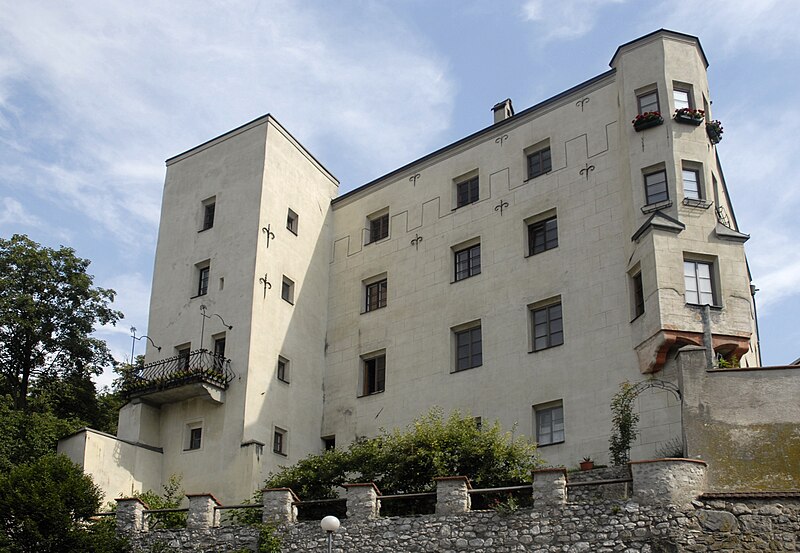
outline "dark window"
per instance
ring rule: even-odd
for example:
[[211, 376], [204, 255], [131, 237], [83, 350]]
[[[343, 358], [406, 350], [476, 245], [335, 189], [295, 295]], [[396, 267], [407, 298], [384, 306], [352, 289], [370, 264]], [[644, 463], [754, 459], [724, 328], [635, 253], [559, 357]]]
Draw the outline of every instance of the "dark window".
[[286, 432], [277, 428], [274, 432], [273, 447], [273, 452], [278, 454], [285, 455], [285, 436]]
[[562, 312], [561, 302], [541, 308], [532, 310], [533, 328], [533, 350], [536, 351], [563, 344], [563, 335]]
[[363, 360], [363, 380], [362, 395], [369, 395], [385, 391], [385, 355], [381, 355], [373, 358]]
[[455, 252], [455, 280], [458, 281], [481, 273], [481, 264], [480, 243], [465, 249]]
[[639, 114], [650, 112], [660, 112], [657, 91], [652, 91], [640, 95], [637, 97]]
[[389, 233], [389, 213], [370, 219], [369, 238], [368, 243], [372, 243], [387, 237]]
[[330, 436], [328, 437], [324, 437], [322, 438], [324, 451], [327, 451], [335, 449], [336, 445], [336, 443], [335, 436]]
[[552, 216], [552, 218], [534, 223], [528, 225], [529, 255], [537, 254], [558, 247], [558, 241], [557, 218]]
[[479, 180], [477, 176], [473, 178], [456, 184], [457, 203], [457, 207], [461, 207], [478, 201], [479, 197]]
[[456, 371], [459, 371], [472, 368], [477, 367], [482, 365], [482, 341], [481, 326], [454, 333], [456, 338]]
[[214, 368], [220, 371], [223, 370], [225, 361], [225, 355], [226, 337], [214, 339], [214, 358], [213, 360]]
[[563, 405], [553, 406], [554, 407], [536, 409], [537, 442], [539, 446], [565, 442]]
[[701, 305], [716, 305], [714, 295], [713, 268], [711, 263], [695, 261], [684, 261], [685, 299], [687, 303]]
[[366, 286], [366, 298], [365, 311], [368, 312], [385, 307], [387, 302], [387, 279], [384, 279]]
[[282, 280], [281, 297], [286, 301], [292, 305], [294, 301], [294, 282], [291, 280], [284, 276]]
[[298, 233], [299, 216], [291, 209], [288, 209], [287, 222], [287, 229], [291, 231], [293, 234], [297, 235]]
[[687, 169], [683, 169], [682, 174], [684, 197], [692, 199], [701, 199], [700, 188], [700, 179], [698, 170]]
[[179, 349], [177, 351], [178, 362], [178, 366], [179, 370], [185, 370], [189, 369], [190, 365], [190, 346], [185, 348]]
[[187, 449], [192, 450], [200, 449], [201, 445], [202, 437], [202, 428], [199, 427], [190, 429], [189, 447]]
[[528, 174], [528, 180], [551, 171], [551, 152], [549, 147], [532, 153], [527, 156]]
[[479, 417], [474, 417], [474, 421], [475, 425], [478, 430], [482, 430], [482, 417], [478, 416]]
[[206, 295], [208, 293], [208, 289], [210, 272], [210, 267], [206, 266], [199, 269], [199, 273], [197, 295], [200, 296]]
[[288, 383], [289, 381], [289, 371], [290, 361], [282, 357], [279, 357], [277, 364], [277, 378], [282, 381]]
[[215, 203], [209, 203], [204, 205], [204, 210], [203, 225], [202, 230], [206, 230], [212, 228], [214, 224], [215, 210]]
[[634, 318], [635, 318], [643, 314], [645, 309], [642, 276], [641, 271], [632, 277], [632, 281], [634, 301]]
[[657, 172], [645, 175], [645, 180], [646, 202], [648, 205], [657, 203], [668, 200], [669, 196], [668, 196], [666, 172], [662, 170]]

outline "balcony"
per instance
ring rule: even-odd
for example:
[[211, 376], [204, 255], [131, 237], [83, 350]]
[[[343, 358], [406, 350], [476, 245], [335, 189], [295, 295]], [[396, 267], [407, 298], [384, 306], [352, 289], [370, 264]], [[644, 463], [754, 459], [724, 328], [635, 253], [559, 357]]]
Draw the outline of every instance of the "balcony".
[[134, 368], [126, 378], [123, 387], [123, 394], [128, 399], [140, 398], [150, 403], [159, 404], [174, 402], [196, 397], [203, 397], [217, 403], [224, 403], [224, 393], [234, 376], [230, 368], [230, 360], [201, 348], [186, 355], [180, 355]]

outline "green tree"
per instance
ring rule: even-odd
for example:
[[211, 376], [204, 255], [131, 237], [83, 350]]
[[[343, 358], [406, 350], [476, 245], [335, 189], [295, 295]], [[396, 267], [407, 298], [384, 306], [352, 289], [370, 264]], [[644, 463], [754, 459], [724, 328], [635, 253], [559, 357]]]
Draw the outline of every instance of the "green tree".
[[637, 395], [635, 385], [626, 381], [620, 384], [620, 390], [613, 396], [611, 404], [612, 418], [612, 434], [609, 440], [609, 448], [612, 464], [616, 466], [624, 466], [630, 461], [630, 448], [638, 433], [636, 428], [639, 421], [639, 415], [634, 412], [634, 406]]
[[488, 427], [478, 428], [473, 418], [455, 411], [446, 419], [441, 410], [436, 409], [417, 419], [403, 431], [385, 432], [374, 438], [357, 440], [346, 450], [331, 450], [319, 455], [311, 455], [292, 466], [284, 468], [267, 479], [266, 487], [290, 487], [303, 499], [319, 499], [336, 497], [335, 487], [347, 482], [358, 481], [373, 481], [384, 494], [421, 492], [433, 489], [435, 477], [459, 475], [468, 476], [477, 487], [493, 487], [530, 482], [532, 469], [536, 468], [539, 461], [534, 445], [522, 438], [513, 438], [510, 433], [502, 431], [498, 423]]
[[90, 519], [100, 506], [101, 494], [90, 478], [76, 465], [63, 455], [48, 454], [31, 463], [23, 464], [13, 468], [9, 473], [0, 476], [0, 511], [3, 515], [0, 519], [0, 551], [8, 553], [32, 553], [69, 552], [108, 553], [125, 551], [125, 544], [109, 532], [107, 527], [90, 525]]
[[58, 249], [44, 247], [23, 235], [13, 235], [10, 240], [0, 238], [0, 394], [10, 394], [17, 409], [27, 409], [31, 385], [38, 380], [65, 380], [99, 373], [114, 362], [104, 341], [90, 336], [96, 325], [115, 323], [123, 315], [110, 307], [115, 295], [114, 291], [93, 286], [93, 277], [86, 272], [90, 262], [76, 256], [74, 250], [63, 246]]

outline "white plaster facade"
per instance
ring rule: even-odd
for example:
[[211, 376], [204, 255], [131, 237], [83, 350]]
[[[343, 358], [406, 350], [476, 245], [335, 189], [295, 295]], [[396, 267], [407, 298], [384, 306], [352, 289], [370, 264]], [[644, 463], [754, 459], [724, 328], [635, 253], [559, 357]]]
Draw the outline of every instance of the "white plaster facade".
[[[612, 59], [611, 70], [513, 116], [509, 103], [500, 103], [495, 124], [337, 198], [337, 180], [269, 115], [168, 160], [150, 311], [149, 335], [163, 350], [147, 347], [148, 364], [173, 356], [183, 346], [200, 347], [201, 304], [207, 306], [203, 340], [205, 350], [223, 335], [233, 378], [226, 386], [192, 384], [158, 394], [140, 394], [121, 410], [119, 438], [163, 450], [150, 469], [162, 475], [181, 474], [187, 492], [213, 492], [226, 503], [247, 498], [270, 471], [323, 449], [323, 437], [334, 437], [337, 445], [405, 424], [434, 406], [464, 411], [536, 439], [536, 408], [563, 407], [563, 439], [539, 449], [549, 464], [575, 465], [585, 454], [606, 461], [610, 428], [610, 400], [622, 381], [640, 381], [646, 373], [676, 383], [674, 354], [679, 345], [703, 342], [702, 307], [687, 304], [683, 262], [698, 262], [711, 269], [714, 296], [710, 320], [713, 345], [722, 354], [736, 353], [747, 367], [759, 364], [755, 312], [743, 244], [747, 237], [738, 230], [715, 149], [704, 128], [674, 121], [673, 90], [687, 90], [692, 106], [708, 111], [707, 63], [697, 38], [661, 30], [620, 47]], [[640, 395], [640, 435], [631, 457], [650, 458], [660, 445], [681, 434], [678, 401], [665, 391]], [[532, 311], [561, 303], [563, 343], [534, 352]], [[456, 332], [480, 326], [479, 366], [456, 372]], [[631, 123], [640, 108], [636, 97], [656, 90], [664, 124], [636, 132]], [[528, 225], [556, 217], [558, 246], [530, 255]], [[480, 244], [480, 270], [456, 280], [456, 252]], [[646, 199], [645, 174], [664, 171], [668, 201], [654, 204]], [[92, 475], [107, 471], [107, 461], [94, 461], [72, 444], [80, 435], [61, 442]], [[549, 148], [551, 169], [534, 178], [527, 168], [527, 155]], [[697, 171], [701, 201], [684, 201], [682, 169]], [[458, 207], [457, 184], [478, 177], [478, 200]], [[368, 286], [386, 278], [385, 306], [367, 311]], [[370, 220], [388, 212], [388, 237], [370, 241]], [[385, 355], [385, 382], [369, 381], [375, 356]], [[635, 317], [634, 275], [641, 274], [644, 313]], [[215, 202], [214, 226], [202, 232], [204, 205]], [[196, 298], [199, 270], [208, 265], [208, 293]], [[293, 281], [293, 304], [282, 299], [282, 278]], [[190, 449], [191, 428], [202, 427], [201, 447]], [[298, 217], [296, 234], [286, 227], [289, 210]], [[278, 378], [278, 358], [288, 362], [284, 382]], [[105, 489], [112, 496], [129, 493], [126, 485]], [[283, 454], [275, 453], [276, 432], [282, 433]]]

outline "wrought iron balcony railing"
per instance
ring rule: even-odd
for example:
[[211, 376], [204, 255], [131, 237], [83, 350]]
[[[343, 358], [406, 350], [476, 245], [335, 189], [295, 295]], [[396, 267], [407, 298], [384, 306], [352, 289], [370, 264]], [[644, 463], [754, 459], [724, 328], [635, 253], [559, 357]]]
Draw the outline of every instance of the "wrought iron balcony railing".
[[230, 360], [205, 349], [199, 349], [191, 352], [133, 368], [123, 386], [124, 394], [128, 397], [139, 396], [196, 383], [204, 383], [211, 384], [223, 390], [227, 388], [234, 375], [230, 368]]

